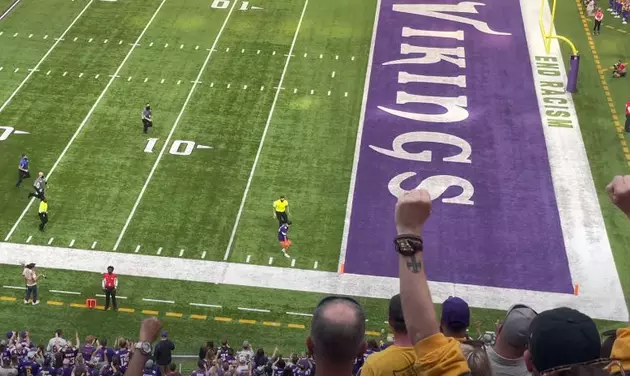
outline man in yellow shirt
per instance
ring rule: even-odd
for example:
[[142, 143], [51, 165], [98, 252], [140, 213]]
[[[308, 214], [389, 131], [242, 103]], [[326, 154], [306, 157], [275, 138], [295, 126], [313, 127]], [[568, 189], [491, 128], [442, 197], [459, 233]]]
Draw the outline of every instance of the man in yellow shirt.
[[273, 202], [274, 217], [279, 221], [279, 226], [289, 222], [288, 215], [288, 202], [284, 196], [280, 196], [280, 198]]
[[365, 360], [365, 362], [359, 373], [360, 376], [375, 376], [408, 375], [417, 374], [414, 370], [414, 366], [416, 359], [415, 351], [412, 343], [409, 339], [404, 319], [400, 294], [397, 294], [390, 299], [388, 320], [393, 333], [394, 343], [385, 350], [371, 354]]
[[39, 226], [39, 230], [42, 232], [44, 231], [44, 227], [48, 221], [48, 208], [47, 199], [44, 197], [41, 201], [39, 207], [39, 211], [38, 213], [41, 223]]

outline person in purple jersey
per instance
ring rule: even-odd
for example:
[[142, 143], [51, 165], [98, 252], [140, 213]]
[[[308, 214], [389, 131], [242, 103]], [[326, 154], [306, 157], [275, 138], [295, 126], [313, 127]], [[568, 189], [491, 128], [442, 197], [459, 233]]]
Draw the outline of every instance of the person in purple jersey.
[[372, 339], [371, 339], [367, 341], [367, 347], [365, 351], [362, 356], [357, 358], [354, 365], [353, 370], [354, 374], [357, 374], [358, 372], [364, 364], [366, 359], [368, 358], [368, 356], [380, 350], [380, 348], [376, 340]]
[[111, 364], [106, 364], [100, 371], [100, 375], [103, 376], [120, 376], [124, 375], [120, 368], [120, 358], [116, 355], [114, 355], [112, 359]]
[[296, 376], [311, 376], [312, 370], [311, 368], [306, 366], [303, 362], [298, 362], [297, 366], [294, 368], [293, 375]]
[[[61, 353], [63, 354], [64, 359], [65, 359], [69, 360], [70, 366], [74, 366], [76, 361], [76, 357], [78, 353], [78, 351], [76, 347], [74, 347], [72, 341], [67, 341], [66, 346], [65, 346], [61, 349]], [[77, 342], [78, 342], [79, 338], [77, 333], [76, 338]]]
[[235, 352], [233, 348], [228, 348], [227, 353], [224, 360], [223, 361], [228, 363], [231, 365], [236, 361]]
[[93, 354], [96, 350], [95, 343], [95, 337], [90, 335], [86, 337], [86, 342], [81, 348], [80, 346], [80, 351], [82, 355], [86, 362], [90, 362]]
[[18, 338], [18, 342], [24, 347], [22, 348], [30, 349], [34, 347], [34, 344], [30, 341], [30, 337], [29, 332], [25, 330], [26, 331], [21, 332]]
[[115, 353], [114, 349], [107, 346], [108, 343], [106, 338], [104, 338], [99, 342], [97, 339], [97, 349], [94, 355], [96, 358], [97, 362], [105, 362], [110, 363]]
[[51, 366], [52, 360], [50, 357], [46, 357], [44, 360], [43, 366], [39, 369], [36, 375], [37, 376], [55, 376], [55, 371], [53, 367]]
[[273, 366], [273, 376], [284, 376], [285, 369], [286, 365], [285, 361], [280, 356], [278, 360], [277, 360]]
[[18, 361], [21, 361], [25, 359], [29, 351], [20, 344], [18, 342], [11, 350], [11, 356], [16, 356], [18, 359]]
[[120, 369], [123, 374], [126, 370], [129, 362], [130, 354], [129, 350], [127, 347], [127, 342], [126, 340], [121, 338], [119, 341], [119, 350], [116, 351], [116, 356], [118, 356], [120, 364]]
[[30, 353], [26, 359], [21, 361], [18, 368], [18, 372], [19, 376], [34, 376], [38, 373], [40, 366], [37, 362], [34, 361], [35, 355], [34, 353]]
[[6, 363], [6, 364], [10, 363], [11, 355], [10, 351], [7, 347], [7, 341], [3, 340], [1, 341], [0, 342], [0, 366]]
[[223, 363], [228, 354], [228, 350], [230, 347], [227, 338], [223, 338], [221, 342], [221, 345], [217, 352], [217, 356]]
[[190, 376], [206, 376], [207, 372], [206, 366], [204, 361], [203, 360], [199, 360], [198, 363], [198, 368], [191, 373]]
[[60, 375], [60, 370], [61, 372], [61, 376], [72, 376], [73, 367], [70, 365], [70, 361], [68, 359], [64, 359], [62, 363], [62, 368], [59, 368], [57, 371], [57, 375]]

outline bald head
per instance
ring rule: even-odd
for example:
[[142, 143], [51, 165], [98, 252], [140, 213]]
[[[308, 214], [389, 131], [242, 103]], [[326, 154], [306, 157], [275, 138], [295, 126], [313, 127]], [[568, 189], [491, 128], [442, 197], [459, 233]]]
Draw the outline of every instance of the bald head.
[[364, 343], [365, 327], [365, 316], [361, 307], [356, 303], [340, 298], [331, 298], [322, 302], [316, 309], [312, 318], [311, 333], [311, 339], [314, 349], [315, 356], [318, 361], [324, 361], [336, 364], [352, 363], [359, 354]]

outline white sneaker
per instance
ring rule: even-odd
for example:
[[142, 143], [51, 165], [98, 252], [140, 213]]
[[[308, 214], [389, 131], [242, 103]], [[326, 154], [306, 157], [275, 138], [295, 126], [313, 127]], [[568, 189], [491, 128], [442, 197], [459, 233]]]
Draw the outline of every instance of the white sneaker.
[[286, 258], [290, 258], [290, 256], [284, 251], [282, 251], [284, 255]]
[[24, 300], [24, 304], [29, 304], [29, 301], [28, 300]]
[[38, 305], [40, 302], [41, 301], [37, 301], [32, 303], [34, 305]]

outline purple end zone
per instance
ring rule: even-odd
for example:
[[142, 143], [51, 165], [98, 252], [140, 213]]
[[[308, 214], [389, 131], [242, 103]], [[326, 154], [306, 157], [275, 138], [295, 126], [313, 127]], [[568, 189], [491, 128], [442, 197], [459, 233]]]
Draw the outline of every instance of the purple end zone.
[[567, 293], [573, 292], [534, 84], [519, 0], [489, 0], [482, 2], [382, 0], [374, 50], [347, 245], [345, 272], [372, 275], [397, 276], [397, 263], [392, 244], [395, 229], [393, 215], [395, 194], [421, 186], [431, 190], [434, 208], [432, 216], [425, 230], [425, 259], [429, 278], [433, 281]]

